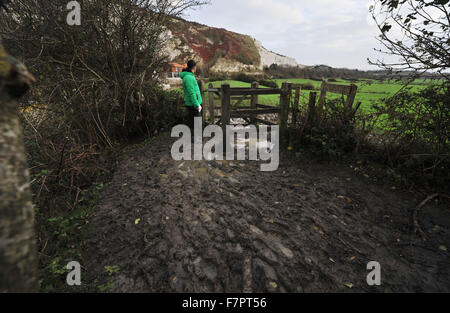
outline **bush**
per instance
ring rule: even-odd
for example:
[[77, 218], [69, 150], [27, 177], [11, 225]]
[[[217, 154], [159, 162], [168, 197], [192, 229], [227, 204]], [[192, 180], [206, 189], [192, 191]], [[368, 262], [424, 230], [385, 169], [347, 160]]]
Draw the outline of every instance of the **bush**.
[[299, 123], [300, 133], [297, 131], [292, 135], [290, 139], [294, 145], [306, 150], [316, 156], [321, 157], [330, 158], [334, 160], [354, 151], [357, 146], [357, 134], [355, 126], [355, 120], [349, 117], [348, 113], [344, 108], [344, 103], [343, 99], [325, 100], [323, 112], [310, 116], [307, 108], [303, 108], [298, 118]]
[[301, 89], [304, 90], [315, 90], [315, 86], [311, 83], [307, 83], [305, 84], [301, 84]]
[[276, 81], [270, 80], [263, 80], [259, 81], [259, 83], [262, 87], [263, 86], [271, 88], [278, 88], [278, 83], [277, 85]]
[[232, 79], [235, 80], [252, 84], [253, 82], [257, 82], [260, 84], [259, 85], [271, 88], [279, 88], [278, 84], [274, 81], [269, 79], [266, 79], [266, 75], [265, 74], [263, 79], [259, 79], [258, 77], [251, 75], [249, 75], [244, 73], [240, 73], [232, 76]]
[[244, 64], [247, 65], [253, 65], [253, 63], [246, 55], [242, 54], [236, 54], [232, 56], [232, 58], [239, 62]]
[[227, 75], [223, 73], [214, 73], [210, 75], [208, 80], [209, 82], [224, 81], [228, 79], [229, 78], [228, 75]]
[[244, 73], [240, 73], [232, 76], [232, 79], [235, 80], [243, 82], [250, 83], [257, 82], [258, 80], [258, 78], [252, 75], [249, 75]]
[[448, 174], [450, 166], [449, 156], [450, 152], [449, 142], [450, 134], [450, 83], [446, 82], [438, 85], [432, 85], [421, 91], [413, 92], [409, 89], [404, 89], [380, 105], [374, 105], [373, 108], [376, 112], [374, 118], [377, 122], [377, 130], [384, 153], [380, 156], [393, 167], [415, 175], [420, 180], [425, 176], [435, 178], [440, 177], [448, 182]]

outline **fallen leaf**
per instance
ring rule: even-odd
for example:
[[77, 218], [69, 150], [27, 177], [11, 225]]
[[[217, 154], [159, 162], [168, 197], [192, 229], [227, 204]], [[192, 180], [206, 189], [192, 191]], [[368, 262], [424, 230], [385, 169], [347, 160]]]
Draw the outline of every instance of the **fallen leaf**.
[[274, 219], [273, 218], [268, 221], [272, 224], [274, 224]]
[[442, 251], [447, 251], [447, 247], [443, 245], [442, 245], [438, 248]]
[[288, 148], [288, 151], [292, 151], [293, 149], [290, 145]]
[[224, 178], [226, 176], [221, 170], [217, 170], [215, 171], [218, 176], [222, 178]]
[[141, 219], [139, 218], [135, 220], [135, 225], [138, 225], [140, 223]]
[[346, 283], [345, 286], [351, 289], [355, 286], [351, 283]]
[[324, 234], [323, 230], [319, 228], [319, 227], [314, 225], [313, 227], [313, 231], [314, 230], [319, 233], [319, 234], [324, 235]]
[[205, 168], [199, 167], [201, 168], [197, 168], [196, 171], [201, 174], [206, 174], [207, 173], [207, 169]]
[[336, 263], [334, 259], [333, 258], [329, 258], [329, 259], [332, 263]]
[[353, 256], [349, 258], [350, 261], [354, 261], [356, 258], [356, 256]]
[[276, 282], [270, 282], [269, 284], [272, 288], [276, 289], [278, 286]]

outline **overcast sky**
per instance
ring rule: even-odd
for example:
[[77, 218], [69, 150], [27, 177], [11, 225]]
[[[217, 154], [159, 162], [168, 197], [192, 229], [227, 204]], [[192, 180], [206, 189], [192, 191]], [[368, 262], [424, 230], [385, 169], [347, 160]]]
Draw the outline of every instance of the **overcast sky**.
[[211, 0], [211, 4], [186, 13], [185, 18], [192, 21], [249, 35], [262, 42], [266, 48], [278, 53], [296, 58], [298, 63], [308, 65], [325, 64], [335, 67], [341, 67], [365, 69], [377, 69], [367, 64], [367, 57], [382, 57], [372, 50], [379, 45], [375, 38], [379, 32], [369, 16], [369, 7], [372, 1], [368, 0]]

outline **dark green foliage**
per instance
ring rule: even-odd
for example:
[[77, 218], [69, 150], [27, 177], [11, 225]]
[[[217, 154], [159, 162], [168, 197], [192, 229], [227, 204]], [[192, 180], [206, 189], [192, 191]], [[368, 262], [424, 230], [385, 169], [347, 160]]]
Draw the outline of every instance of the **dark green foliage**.
[[235, 80], [248, 83], [251, 84], [254, 82], [258, 82], [260, 86], [262, 86], [272, 88], [279, 88], [278, 84], [275, 81], [263, 78], [263, 79], [260, 78], [253, 75], [251, 75], [243, 73], [238, 73], [240, 74], [233, 75], [231, 79]]
[[415, 92], [405, 89], [386, 101], [385, 105], [378, 105], [374, 106], [379, 123], [384, 131], [379, 137], [382, 143], [384, 153], [381, 157], [393, 167], [401, 169], [417, 179], [432, 179], [449, 180], [448, 174], [450, 169], [450, 83], [444, 83], [440, 85], [433, 85], [419, 92]]
[[269, 80], [260, 80], [259, 83], [262, 87], [263, 86], [271, 88], [277, 88], [279, 87], [277, 83], [275, 82], [277, 81]]
[[259, 79], [255, 76], [243, 73], [239, 73], [232, 76], [232, 79], [235, 80], [243, 82], [250, 83], [257, 82], [258, 80]]
[[249, 59], [249, 57], [243, 54], [235, 54], [231, 57], [237, 61], [242, 63], [246, 65], [252, 65], [254, 64], [252, 60]]
[[227, 75], [224, 73], [214, 73], [209, 76], [209, 82], [224, 81], [228, 79], [228, 75]]
[[410, 88], [405, 88], [392, 97], [374, 105], [371, 111], [358, 113], [350, 120], [344, 106], [344, 99], [327, 100], [323, 107], [323, 112], [316, 108], [317, 112], [311, 126], [308, 122], [308, 105], [301, 106], [301, 111], [299, 117], [299, 124], [295, 130], [291, 130], [290, 140], [297, 150], [306, 150], [317, 156], [324, 157], [334, 160], [338, 158], [353, 158], [363, 163], [368, 162], [376, 167], [385, 168], [384, 176], [389, 176], [401, 185], [409, 188], [413, 186], [425, 186], [431, 190], [447, 190], [450, 182], [450, 83], [444, 83], [431, 85], [423, 90], [413, 92]]
[[311, 83], [305, 83], [307, 84], [302, 84], [301, 86], [302, 90], [315, 90], [315, 86]]
[[[303, 146], [309, 147], [315, 154], [333, 157], [339, 157], [343, 155], [354, 151], [357, 144], [355, 128], [355, 124], [353, 120], [348, 120], [344, 107], [344, 101], [341, 99], [327, 100], [321, 113], [316, 115], [314, 124], [308, 126], [304, 133], [304, 137], [302, 142]], [[302, 118], [306, 121], [306, 115]], [[307, 114], [305, 111], [303, 114]]]

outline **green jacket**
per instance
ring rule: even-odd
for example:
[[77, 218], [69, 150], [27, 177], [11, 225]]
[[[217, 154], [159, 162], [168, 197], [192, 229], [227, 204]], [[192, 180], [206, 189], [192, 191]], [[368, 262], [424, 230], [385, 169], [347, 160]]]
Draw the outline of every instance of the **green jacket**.
[[198, 108], [202, 103], [202, 99], [201, 92], [194, 74], [190, 72], [182, 72], [181, 74], [180, 72], [180, 77], [183, 81], [183, 88], [185, 96], [185, 100], [186, 106]]

